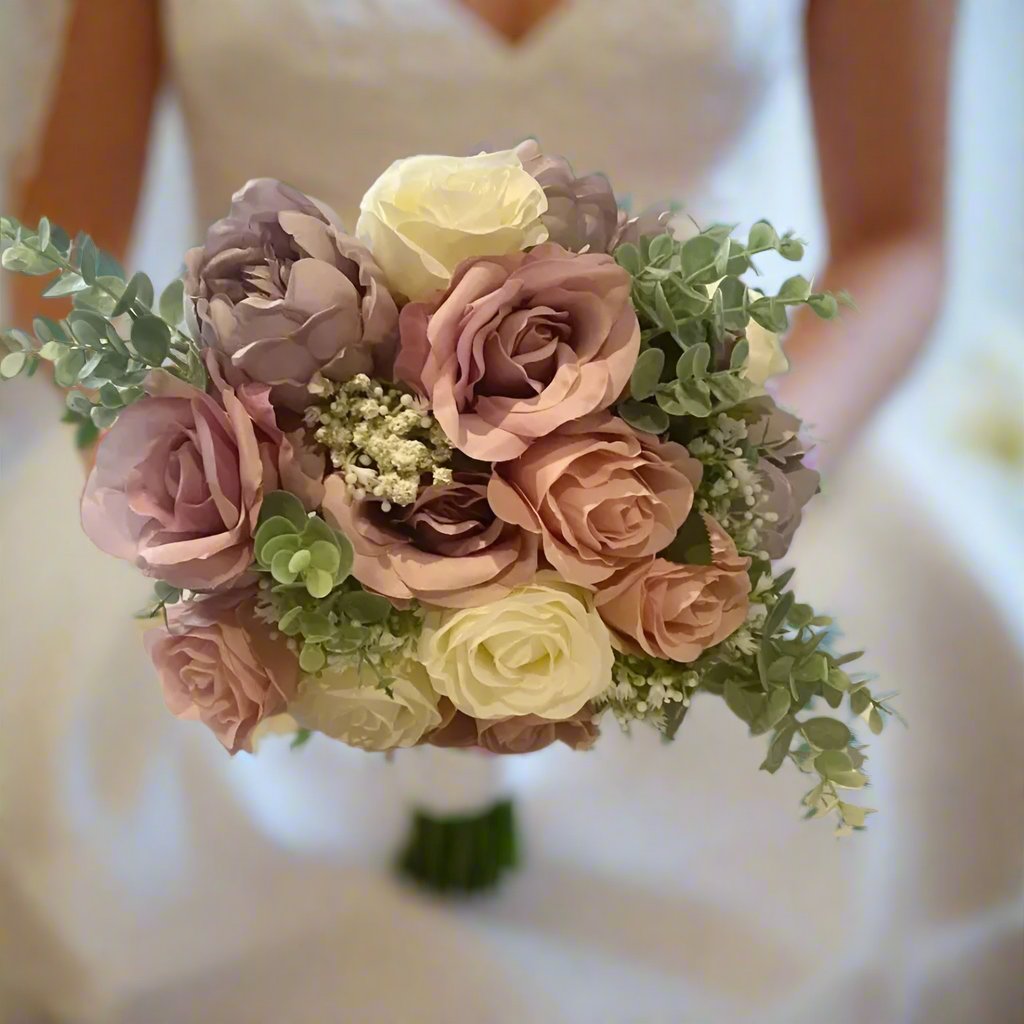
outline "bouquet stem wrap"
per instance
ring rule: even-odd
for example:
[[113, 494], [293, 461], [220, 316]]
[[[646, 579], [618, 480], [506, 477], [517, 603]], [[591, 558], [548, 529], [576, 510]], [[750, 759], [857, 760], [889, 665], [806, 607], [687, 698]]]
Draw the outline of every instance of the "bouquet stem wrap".
[[429, 890], [454, 894], [478, 892], [493, 888], [506, 872], [518, 864], [518, 840], [514, 809], [501, 757], [488, 754], [424, 746], [402, 751], [394, 762], [410, 813], [409, 832], [398, 856], [398, 871]]

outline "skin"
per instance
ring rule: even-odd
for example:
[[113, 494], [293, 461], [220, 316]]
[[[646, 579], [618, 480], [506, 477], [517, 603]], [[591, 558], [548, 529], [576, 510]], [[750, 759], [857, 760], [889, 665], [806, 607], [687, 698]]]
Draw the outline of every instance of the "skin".
[[[823, 198], [830, 239], [829, 264], [814, 286], [849, 290], [858, 305], [838, 322], [823, 323], [806, 314], [798, 316], [785, 348], [794, 369], [775, 383], [779, 401], [799, 411], [820, 443], [824, 460], [840, 456], [907, 371], [925, 343], [939, 308], [944, 274], [944, 203], [948, 77], [956, 0], [809, 0], [806, 15], [807, 60]], [[45, 212], [55, 223], [86, 228], [101, 247], [122, 258], [130, 237], [147, 152], [149, 127], [163, 69], [157, 0], [75, 0], [70, 35], [75, 42], [65, 58], [36, 173], [25, 182], [16, 204], [16, 215], [31, 223]], [[564, 0], [451, 0], [462, 3], [512, 42], [520, 41]], [[13, 277], [13, 322], [29, 322], [39, 306], [33, 279]], [[96, 117], [96, 111], [117, 111], [116, 116]]]

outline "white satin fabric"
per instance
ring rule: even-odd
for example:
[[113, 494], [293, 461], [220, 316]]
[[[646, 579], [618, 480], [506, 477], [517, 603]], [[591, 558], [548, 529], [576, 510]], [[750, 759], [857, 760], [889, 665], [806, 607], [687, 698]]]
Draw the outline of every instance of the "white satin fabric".
[[[1021, 920], [1021, 654], [1011, 626], [968, 567], [912, 462], [869, 441], [825, 488], [794, 548], [800, 593], [841, 619], [849, 647], [869, 650], [865, 665], [897, 690], [912, 729], [893, 728], [871, 745], [870, 831], [843, 841], [798, 815], [805, 779], [788, 767], [773, 778], [756, 771], [764, 749], [717, 700], [699, 700], [674, 746], [641, 729], [627, 740], [610, 721], [597, 751], [580, 756], [561, 748], [503, 762], [526, 822], [528, 865], [496, 896], [462, 905], [433, 901], [392, 881], [387, 863], [402, 824], [401, 777], [382, 760], [316, 737], [301, 753], [271, 738], [256, 757], [227, 758], [211, 734], [169, 717], [129, 616], [148, 593], [131, 569], [93, 550], [75, 525], [81, 471], [64, 431], [52, 430], [4, 475], [0, 505], [3, 581], [0, 783], [0, 977], [7, 974], [7, 1000], [70, 1020], [119, 1024], [352, 1021], [362, 1024], [567, 1024], [999, 1022], [1014, 1020]], [[573, 0], [518, 51], [505, 50], [451, 0], [167, 0], [167, 43], [186, 112], [202, 220], [220, 215], [231, 191], [250, 175], [277, 174], [335, 204], [350, 221], [362, 190], [393, 157], [420, 151], [461, 152], [534, 134], [584, 168], [601, 167], [639, 198], [724, 194], [711, 173], [798, 49], [797, 3]]]

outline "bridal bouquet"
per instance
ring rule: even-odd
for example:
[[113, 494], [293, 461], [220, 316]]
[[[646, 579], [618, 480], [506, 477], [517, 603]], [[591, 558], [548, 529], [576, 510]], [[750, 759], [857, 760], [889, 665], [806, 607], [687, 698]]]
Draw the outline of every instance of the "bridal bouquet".
[[300, 742], [317, 732], [371, 752], [425, 744], [517, 755], [560, 742], [581, 751], [598, 742], [601, 720], [650, 726], [672, 739], [698, 693], [720, 698], [768, 745], [762, 768], [773, 773], [789, 759], [814, 782], [803, 803], [813, 816], [835, 813], [841, 830], [862, 828], [867, 810], [842, 796], [865, 785], [864, 754], [843, 718], [847, 711], [877, 733], [892, 710], [830, 647], [830, 623], [786, 589], [792, 572], [774, 573], [818, 484], [794, 416], [776, 406], [763, 383], [786, 366], [777, 339], [795, 305], [833, 318], [840, 301], [796, 275], [767, 295], [744, 280], [760, 253], [800, 260], [802, 242], [759, 221], [743, 239], [721, 224], [676, 237], [662, 208], [629, 217], [602, 176], [576, 177], [567, 162], [528, 144], [467, 158], [417, 156], [395, 162], [366, 192], [353, 236], [326, 205], [276, 180], [247, 183], [158, 302], [146, 274], [129, 277], [84, 234], [72, 239], [44, 219], [36, 229], [0, 220], [3, 267], [14, 272], [56, 276], [44, 294], [73, 300], [65, 319], [36, 318], [33, 335], [10, 329], [0, 375], [13, 378], [49, 361], [82, 433], [103, 431], [82, 501], [82, 525], [95, 544], [155, 580], [154, 627], [145, 637], [171, 713], [206, 724], [230, 753], [252, 749], [261, 732], [286, 724]]

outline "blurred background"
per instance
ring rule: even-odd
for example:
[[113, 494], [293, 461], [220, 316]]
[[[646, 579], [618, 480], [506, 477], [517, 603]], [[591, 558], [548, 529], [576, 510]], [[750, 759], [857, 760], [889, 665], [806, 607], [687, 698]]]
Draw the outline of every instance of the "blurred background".
[[[524, 798], [531, 854], [525, 874], [492, 904], [440, 907], [390, 885], [382, 866], [397, 826], [400, 797], [378, 768], [314, 745], [298, 756], [279, 743], [227, 765], [213, 742], [168, 717], [127, 616], [145, 601], [146, 587], [77, 536], [75, 503], [80, 473], [52, 386], [41, 377], [0, 389], [2, 532], [0, 755], [0, 1020], [207, 1021], [813, 1021], [1024, 1021], [1024, 713], [1024, 325], [1024, 6], [1016, 0], [961, 0], [955, 22], [948, 121], [947, 276], [940, 312], [919, 360], [837, 462], [792, 554], [802, 594], [836, 617], [911, 719], [873, 744], [872, 830], [840, 844], [796, 817], [802, 780], [757, 775], [761, 751], [722, 707], [697, 708], [670, 760], [654, 741], [610, 737], [598, 763], [547, 750], [508, 767], [510, 783]], [[706, 86], [714, 120], [730, 125], [696, 173], [677, 176], [694, 217], [792, 227], [808, 241], [807, 269], [822, 269], [829, 250], [800, 32], [803, 4], [684, 3], [690, 37], [668, 45], [663, 60], [702, 64], [679, 111], [683, 126]], [[178, 48], [159, 94], [126, 265], [146, 269], [159, 287], [180, 273], [182, 254], [230, 201], [208, 187], [245, 161], [217, 160], [215, 108], [251, 92], [248, 134], [258, 136], [268, 94], [259, 43], [211, 3], [166, 3], [163, 48]], [[45, 123], [64, 39], [66, 4], [0, 1], [0, 209], [9, 210], [26, 141]], [[360, 62], [357, 21], [380, 4], [284, 0], [252, 8], [277, 33], [317, 12], [319, 48], [286, 58], [319, 67], [330, 89], [332, 61]], [[288, 115], [329, 135], [335, 111], [347, 146], [371, 149], [370, 168], [430, 146], [430, 112], [418, 108], [418, 132], [391, 118], [386, 143], [375, 146], [373, 118], [349, 115], [362, 100], [340, 90], [314, 116], [299, 103]], [[540, 139], [578, 163], [573, 140], [602, 134], [599, 109], [571, 77], [602, 56], [584, 53], [595, 16], [563, 15], [568, 92], [585, 123]], [[342, 144], [317, 141], [320, 160], [300, 189], [352, 173], [356, 198], [377, 171], [350, 170]], [[619, 190], [675, 188], [672, 168], [653, 176], [620, 155], [603, 163]], [[733, 118], [736, 97], [713, 76], [742, 79], [759, 60], [771, 69], [743, 87], [759, 95]], [[393, 0], [398, 25], [457, 0]], [[205, 94], [180, 90], [182, 68], [206, 66]], [[407, 38], [406, 84], [431, 75]], [[279, 173], [280, 154], [267, 153], [240, 176]], [[644, 59], [613, 86], [640, 94]], [[385, 82], [363, 71], [379, 115]], [[729, 52], [723, 68], [700, 62], [709, 46]], [[479, 146], [515, 143], [499, 126]], [[225, 130], [224, 150], [245, 144]], [[770, 284], [787, 271], [765, 264]]]

